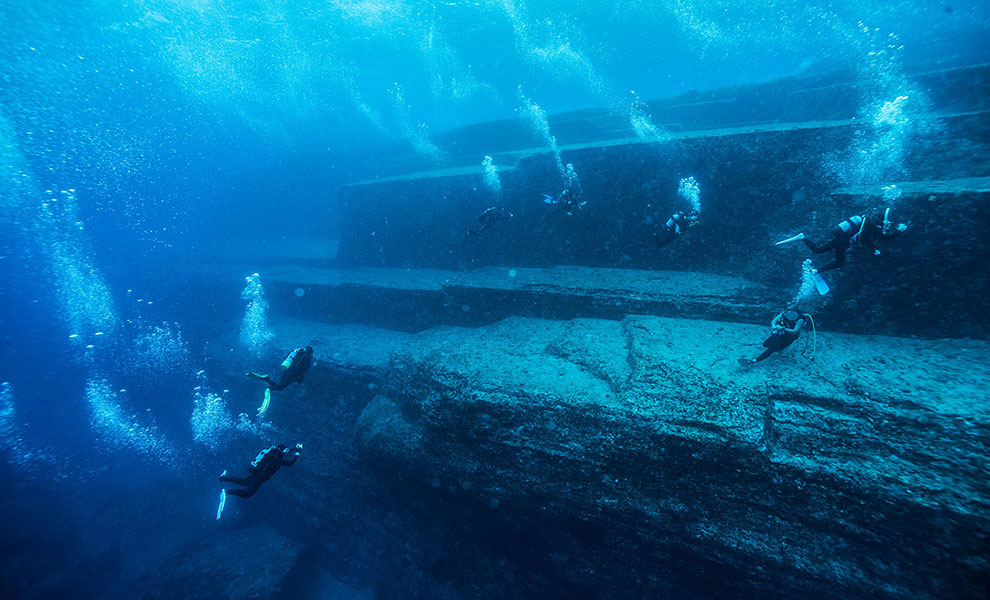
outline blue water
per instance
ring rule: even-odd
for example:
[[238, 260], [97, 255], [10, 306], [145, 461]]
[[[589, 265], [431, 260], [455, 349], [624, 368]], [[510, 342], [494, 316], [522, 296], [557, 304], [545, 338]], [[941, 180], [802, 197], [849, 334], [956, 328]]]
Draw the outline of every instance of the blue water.
[[[247, 277], [258, 248], [308, 249], [339, 237], [334, 201], [340, 185], [381, 175], [375, 165], [393, 150], [439, 168], [456, 148], [444, 147], [444, 131], [505, 118], [539, 125], [539, 115], [602, 107], [646, 137], [661, 133], [642, 101], [689, 92], [841, 70], [855, 72], [863, 92], [862, 115], [874, 114], [878, 102], [895, 102], [907, 69], [983, 63], [990, 55], [990, 5], [984, 2], [738, 0], [709, 2], [673, 0], [479, 1], [339, 0], [289, 2], [188, 0], [5, 2], [0, 9], [0, 205], [4, 226], [0, 231], [0, 433], [3, 545], [0, 567], [0, 597], [135, 598], [147, 569], [209, 531], [216, 474], [270, 442], [271, 424], [238, 420], [238, 395], [258, 394], [250, 382], [227, 379], [209, 344], [231, 344], [238, 363], [253, 364], [251, 335], [265, 335], [264, 307], [246, 316], [241, 284], [219, 286], [211, 299], [189, 298], [180, 273], [207, 256], [245, 265]], [[142, 561], [133, 555], [157, 540], [158, 527], [169, 530], [160, 552]], [[187, 517], [201, 507], [204, 521]]]

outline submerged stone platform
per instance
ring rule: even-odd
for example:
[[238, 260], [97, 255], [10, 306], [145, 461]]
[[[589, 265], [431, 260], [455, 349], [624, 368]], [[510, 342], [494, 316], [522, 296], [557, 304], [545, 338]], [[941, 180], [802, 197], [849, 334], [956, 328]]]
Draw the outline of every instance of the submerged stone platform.
[[[276, 314], [322, 322], [367, 324], [399, 331], [420, 331], [439, 325], [475, 326], [489, 324], [510, 316], [526, 316], [551, 319], [570, 319], [584, 317], [619, 319], [631, 313], [757, 323], [767, 322], [789, 299], [788, 292], [735, 277], [672, 271], [655, 271], [561, 266], [548, 268], [492, 267], [466, 271], [426, 269], [327, 268], [292, 263], [258, 268], [268, 302]], [[188, 290], [187, 300], [195, 302], [220, 297], [235, 299], [253, 267], [221, 264], [201, 264], [174, 274], [172, 285]], [[242, 311], [241, 305], [229, 302], [218, 310]], [[177, 304], [169, 308], [179, 314], [184, 308]]]
[[[789, 349], [752, 369], [739, 368], [735, 358], [758, 354], [766, 328], [745, 324], [631, 315], [621, 320], [512, 318], [481, 328], [439, 327], [415, 334], [297, 320], [276, 321], [277, 340], [311, 344], [318, 352], [303, 395], [290, 407], [272, 403], [285, 434], [307, 440], [307, 455], [292, 474], [269, 484], [299, 498], [285, 504], [307, 528], [293, 533], [302, 543], [322, 545], [327, 556], [363, 556], [383, 569], [404, 572], [404, 560], [441, 577], [460, 594], [473, 597], [914, 598], [979, 597], [987, 584], [990, 490], [986, 457], [990, 446], [989, 343], [972, 341], [931, 341], [843, 334], [806, 335]], [[332, 432], [353, 423], [361, 464], [371, 466], [379, 480], [395, 482], [388, 502], [341, 498], [361, 493], [362, 469], [343, 470], [332, 456], [341, 454]], [[354, 512], [362, 502], [374, 507], [366, 513]]]
[[298, 266], [263, 269], [262, 277], [274, 308], [280, 313], [301, 318], [364, 323], [406, 331], [418, 331], [442, 324], [469, 325], [489, 324], [513, 315], [557, 319], [588, 317], [616, 319], [629, 314], [647, 314], [753, 322], [765, 322], [786, 298], [782, 292], [740, 278], [671, 271], [649, 271], [558, 266], [550, 268], [484, 268], [472, 271], [380, 269], [329, 269]]

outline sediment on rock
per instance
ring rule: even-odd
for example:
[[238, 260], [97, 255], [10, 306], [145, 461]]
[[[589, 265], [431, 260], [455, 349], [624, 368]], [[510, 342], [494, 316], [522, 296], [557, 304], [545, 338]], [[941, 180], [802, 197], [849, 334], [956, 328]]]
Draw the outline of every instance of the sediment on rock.
[[[476, 329], [442, 327], [388, 341], [372, 351], [373, 337], [336, 336], [334, 326], [282, 321], [280, 331], [319, 340], [324, 354], [317, 366], [340, 378], [359, 371], [377, 382], [355, 427], [358, 453], [386, 481], [401, 478], [400, 497], [444, 509], [428, 517], [458, 554], [442, 560], [499, 556], [516, 577], [513, 591], [537, 594], [565, 588], [570, 596], [615, 596], [615, 591], [732, 597], [836, 597], [935, 598], [978, 594], [988, 565], [981, 551], [990, 528], [985, 457], [989, 438], [987, 343], [821, 334], [814, 360], [803, 341], [754, 369], [739, 370], [735, 358], [757, 352], [765, 331], [758, 326], [640, 316], [617, 321], [582, 319], [569, 322], [514, 318]], [[541, 556], [543, 576], [526, 576], [525, 564]], [[523, 540], [518, 546], [501, 542], [505, 534]]]

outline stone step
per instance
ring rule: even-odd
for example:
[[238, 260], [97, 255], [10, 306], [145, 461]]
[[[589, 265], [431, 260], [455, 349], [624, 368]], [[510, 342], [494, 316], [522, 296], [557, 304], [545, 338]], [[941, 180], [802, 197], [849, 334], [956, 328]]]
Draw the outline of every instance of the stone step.
[[632, 313], [757, 323], [767, 322], [789, 298], [784, 292], [738, 278], [678, 271], [651, 271], [581, 267], [524, 268], [488, 267], [467, 272], [429, 269], [335, 269], [304, 266], [283, 266], [261, 269], [262, 281], [274, 313], [300, 318], [370, 324], [402, 331], [419, 331], [443, 324], [475, 326], [492, 323], [513, 315], [565, 320], [583, 317], [618, 319]]

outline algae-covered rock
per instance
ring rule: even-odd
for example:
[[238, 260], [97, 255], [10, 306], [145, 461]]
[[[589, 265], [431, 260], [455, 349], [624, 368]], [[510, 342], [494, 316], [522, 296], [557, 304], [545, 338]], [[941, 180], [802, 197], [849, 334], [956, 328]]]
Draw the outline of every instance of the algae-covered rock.
[[[510, 558], [539, 556], [547, 573], [520, 586], [528, 593], [551, 593], [543, 585], [573, 597], [651, 597], [661, 592], [676, 597], [865, 597], [920, 598], [974, 597], [984, 588], [988, 566], [985, 550], [990, 523], [986, 459], [990, 422], [988, 344], [981, 342], [938, 342], [833, 334], [803, 339], [782, 354], [749, 370], [738, 368], [736, 357], [756, 355], [765, 331], [758, 326], [630, 316], [623, 321], [510, 319], [482, 329], [437, 328], [396, 347], [383, 393], [367, 406], [357, 424], [357, 444], [362, 456], [388, 476], [422, 484], [422, 494], [455, 494], [464, 504], [448, 518], [476, 520], [477, 544], [489, 544], [479, 532], [495, 526], [516, 535], [519, 546], [499, 551]], [[463, 533], [466, 525], [433, 515], [445, 528]]]

